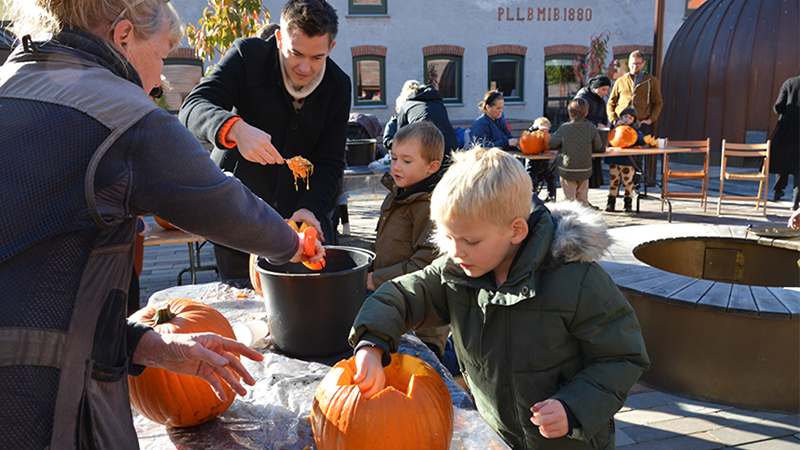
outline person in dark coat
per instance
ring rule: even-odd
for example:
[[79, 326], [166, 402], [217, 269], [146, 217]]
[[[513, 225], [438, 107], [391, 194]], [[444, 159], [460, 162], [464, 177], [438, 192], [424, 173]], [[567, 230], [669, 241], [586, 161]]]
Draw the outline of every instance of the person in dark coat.
[[770, 171], [776, 174], [776, 181], [774, 187], [774, 201], [779, 201], [784, 194], [784, 190], [787, 185], [789, 174], [793, 175], [794, 182], [792, 210], [797, 210], [800, 199], [800, 157], [800, 75], [786, 80], [783, 84], [773, 108], [775, 113], [780, 115], [771, 139]]
[[398, 110], [396, 119], [397, 123], [397, 130], [409, 124], [425, 121], [430, 121], [442, 132], [445, 142], [445, 151], [442, 168], [448, 166], [449, 155], [458, 148], [457, 138], [441, 96], [440, 92], [431, 85], [417, 85], [408, 87], [411, 91], [408, 97]]
[[[611, 86], [611, 82], [609, 78], [602, 75], [593, 77], [589, 82], [589, 85], [579, 90], [575, 98], [581, 98], [587, 101], [589, 105], [589, 110], [586, 119], [595, 125], [599, 128], [608, 128], [610, 124], [607, 112], [605, 97], [607, 96]], [[599, 158], [593, 158], [592, 165], [593, 170], [592, 176], [589, 180], [589, 188], [596, 188], [605, 184], [601, 161]]]
[[[336, 244], [337, 237], [332, 218], [337, 208], [343, 177], [352, 85], [349, 77], [329, 56], [339, 28], [335, 9], [323, 0], [290, 0], [281, 12], [281, 28], [265, 40], [257, 37], [237, 39], [214, 69], [187, 97], [180, 110], [179, 119], [197, 138], [215, 144], [210, 157], [222, 169], [231, 173], [254, 193], [272, 206], [283, 216], [316, 228], [321, 239], [328, 244]], [[248, 279], [249, 255], [214, 243], [215, 257], [221, 279]], [[283, 165], [284, 160], [301, 155], [314, 165], [307, 190], [305, 183], [296, 185], [292, 172]]]

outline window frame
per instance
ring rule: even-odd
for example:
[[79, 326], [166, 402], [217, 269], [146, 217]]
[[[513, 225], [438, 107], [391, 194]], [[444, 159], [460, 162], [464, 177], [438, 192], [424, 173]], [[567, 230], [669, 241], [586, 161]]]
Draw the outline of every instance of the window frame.
[[[552, 124], [551, 133], [558, 129], [559, 126], [569, 120], [561, 121], [555, 117], [550, 117], [548, 114], [548, 103], [551, 101], [558, 101], [563, 102], [562, 106], [565, 111], [569, 104], [583, 85], [583, 84], [580, 80], [576, 80], [579, 86], [575, 93], [575, 95], [563, 97], [549, 97], [548, 92], [547, 75], [545, 72], [544, 77], [543, 115], [550, 120]], [[546, 72], [547, 60], [562, 60], [573, 61], [576, 57], [580, 58], [581, 62], [585, 62], [586, 55], [580, 55], [576, 53], [557, 53], [559, 54], [546, 55], [544, 61], [544, 68]]]
[[[352, 79], [353, 85], [353, 107], [386, 107], [386, 72], [385, 57], [378, 55], [361, 55], [359, 56], [352, 57], [353, 71], [353, 75]], [[358, 63], [364, 61], [379, 61], [380, 79], [380, 88], [381, 96], [380, 100], [359, 100], [359, 87], [358, 82], [359, 76], [358, 67]]]
[[[688, 18], [692, 13], [698, 9], [699, 9], [699, 7], [695, 8], [690, 8], [689, 4], [693, 0], [685, 0], [685, 18]], [[703, 2], [700, 6], [708, 1], [709, 0], [703, 0]]]
[[427, 72], [428, 62], [432, 60], [439, 60], [443, 59], [452, 61], [456, 63], [456, 80], [457, 84], [456, 89], [456, 98], [445, 98], [443, 95], [443, 103], [446, 105], [458, 105], [463, 104], [463, 56], [446, 54], [435, 54], [423, 57], [423, 76], [424, 84], [429, 84], [428, 76]]
[[504, 96], [505, 104], [514, 103], [524, 103], [524, 85], [525, 63], [525, 56], [509, 53], [490, 55], [487, 60], [487, 90], [492, 90], [492, 62], [496, 60], [501, 60], [510, 59], [518, 62], [517, 82], [518, 90], [518, 96]]
[[353, 15], [388, 15], [388, 6], [387, 4], [388, 0], [381, 0], [381, 3], [377, 5], [361, 4], [355, 4], [353, 0], [348, 0], [348, 14]]

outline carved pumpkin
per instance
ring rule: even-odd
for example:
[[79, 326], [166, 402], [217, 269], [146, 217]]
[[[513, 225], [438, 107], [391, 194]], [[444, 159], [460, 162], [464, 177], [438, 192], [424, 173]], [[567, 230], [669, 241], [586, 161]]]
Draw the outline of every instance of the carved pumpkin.
[[436, 370], [420, 359], [406, 354], [392, 354], [392, 363], [384, 369], [386, 376], [386, 388], [368, 400], [363, 399], [358, 388], [353, 382], [356, 372], [355, 357], [338, 362], [324, 378], [317, 389], [312, 407], [311, 422], [318, 450], [398, 450], [417, 449], [446, 450], [450, 448], [453, 430], [453, 407], [447, 386]]
[[170, 230], [175, 230], [178, 228], [166, 221], [154, 215], [155, 216], [153, 216], [156, 222], [165, 229]]
[[523, 153], [535, 155], [547, 150], [549, 150], [549, 144], [550, 136], [549, 132], [536, 130], [532, 132], [526, 130], [522, 135], [520, 139], [520, 148]]
[[[152, 421], [164, 425], [175, 427], [184, 427], [197, 425], [213, 419], [228, 409], [235, 397], [234, 391], [222, 380], [222, 385], [228, 400], [223, 402], [218, 399], [208, 383], [203, 379], [189, 375], [177, 374], [158, 367], [148, 367], [137, 377], [129, 377], [129, 394], [132, 407], [138, 412]], [[225, 317], [212, 307], [202, 303], [186, 299], [169, 299], [158, 307], [148, 306], [133, 314], [130, 319], [152, 326], [160, 334], [212, 332], [235, 340], [233, 329]]]
[[621, 125], [612, 129], [609, 134], [609, 143], [614, 147], [626, 148], [635, 145], [638, 139], [638, 134], [636, 130], [629, 126]]
[[261, 284], [261, 280], [259, 274], [255, 268], [258, 260], [258, 256], [251, 253], [249, 263], [249, 277], [254, 290], [255, 290], [258, 295], [263, 297], [263, 292]]

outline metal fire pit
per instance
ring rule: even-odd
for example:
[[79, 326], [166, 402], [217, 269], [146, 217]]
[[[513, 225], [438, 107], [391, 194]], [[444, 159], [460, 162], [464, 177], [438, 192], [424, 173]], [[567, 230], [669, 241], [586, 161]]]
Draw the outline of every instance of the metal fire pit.
[[699, 399], [740, 407], [797, 412], [800, 407], [800, 270], [800, 239], [774, 239], [757, 236], [744, 227], [705, 225], [649, 225], [617, 228], [610, 230], [617, 243], [602, 264], [636, 311], [651, 360], [651, 368], [643, 374], [642, 381], [661, 390]]

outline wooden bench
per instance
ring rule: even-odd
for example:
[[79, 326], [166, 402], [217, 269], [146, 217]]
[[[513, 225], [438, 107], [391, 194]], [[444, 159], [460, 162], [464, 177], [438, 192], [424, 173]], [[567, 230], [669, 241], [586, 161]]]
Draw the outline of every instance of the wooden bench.
[[797, 257], [792, 258], [791, 251], [800, 257], [800, 238], [778, 239], [759, 237], [743, 226], [688, 224], [684, 225], [655, 225], [620, 227], [609, 231], [615, 243], [601, 264], [636, 311], [652, 366], [641, 376], [644, 382], [662, 390], [744, 408], [795, 411], [800, 407], [800, 288], [795, 278], [793, 288], [780, 285], [758, 286], [686, 276], [652, 267], [639, 259], [649, 260], [644, 253], [656, 245], [688, 242], [701, 247], [703, 251], [671, 251], [662, 267], [682, 267], [674, 272], [688, 271], [685, 267], [701, 265], [703, 272], [724, 273], [732, 255], [739, 265], [738, 256], [725, 246], [728, 241], [741, 245], [753, 245], [776, 249], [780, 255], [753, 270], [797, 271]]

